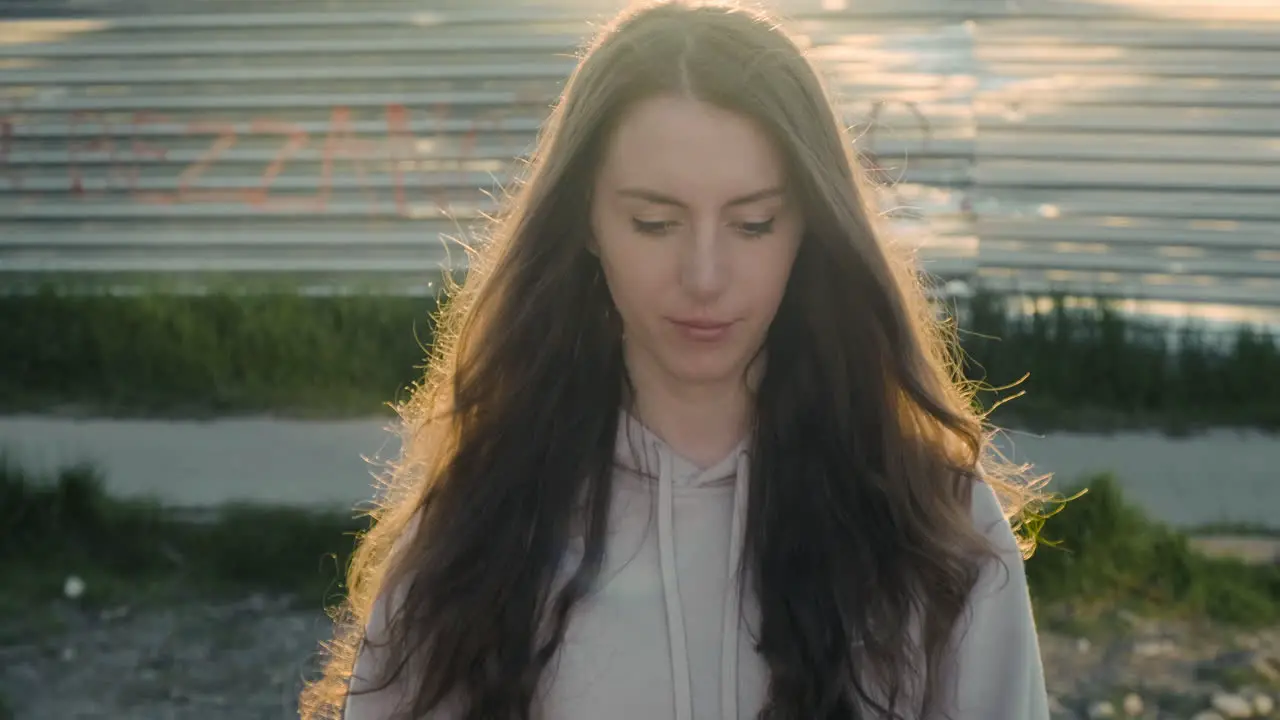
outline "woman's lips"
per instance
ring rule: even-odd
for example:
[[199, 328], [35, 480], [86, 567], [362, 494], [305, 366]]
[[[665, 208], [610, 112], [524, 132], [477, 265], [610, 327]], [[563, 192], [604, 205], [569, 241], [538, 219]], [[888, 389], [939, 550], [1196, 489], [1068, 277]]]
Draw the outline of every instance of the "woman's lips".
[[732, 322], [697, 319], [679, 319], [671, 318], [670, 320], [680, 334], [687, 339], [699, 342], [713, 342], [726, 337], [733, 323]]

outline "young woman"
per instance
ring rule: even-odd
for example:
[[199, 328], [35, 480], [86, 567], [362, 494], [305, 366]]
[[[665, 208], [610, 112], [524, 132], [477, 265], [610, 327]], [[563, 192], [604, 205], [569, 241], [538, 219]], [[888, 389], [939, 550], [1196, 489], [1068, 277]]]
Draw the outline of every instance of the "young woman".
[[862, 719], [1041, 720], [1049, 713], [1020, 549], [1010, 521], [1033, 491], [988, 456], [982, 422], [948, 358], [949, 345], [909, 263], [880, 240], [851, 145], [812, 65], [767, 16], [730, 7], [669, 2], [632, 10], [604, 30], [586, 53], [546, 126], [535, 158], [443, 315], [427, 378], [403, 409], [406, 437], [395, 493], [360, 546], [348, 580], [349, 597], [325, 676], [302, 697], [305, 717], [598, 720]]

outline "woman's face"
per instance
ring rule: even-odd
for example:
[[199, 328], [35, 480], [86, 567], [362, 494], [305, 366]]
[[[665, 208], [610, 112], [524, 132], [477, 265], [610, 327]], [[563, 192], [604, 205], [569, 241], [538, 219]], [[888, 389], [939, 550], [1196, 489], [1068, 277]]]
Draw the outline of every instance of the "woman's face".
[[703, 102], [664, 95], [640, 103], [622, 120], [607, 149], [595, 183], [591, 214], [594, 242], [609, 288], [624, 325], [629, 372], [680, 384], [710, 384], [739, 380], [758, 351], [780, 303], [803, 232], [802, 217], [786, 192], [783, 160], [767, 135], [748, 118]]

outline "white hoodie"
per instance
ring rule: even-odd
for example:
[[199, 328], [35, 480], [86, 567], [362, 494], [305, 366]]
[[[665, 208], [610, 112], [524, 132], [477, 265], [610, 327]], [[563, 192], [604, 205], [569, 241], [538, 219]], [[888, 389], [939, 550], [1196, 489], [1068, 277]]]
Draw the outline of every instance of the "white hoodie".
[[[715, 467], [701, 468], [673, 452], [668, 445], [625, 413], [619, 429], [610, 537], [599, 587], [576, 606], [557, 659], [548, 667], [535, 717], [547, 720], [739, 720], [755, 718], [767, 697], [768, 669], [752, 648], [760, 614], [748, 595], [746, 608], [738, 607], [736, 570], [741, 550], [749, 465], [745, 441]], [[972, 518], [996, 547], [1001, 559], [983, 568], [957, 632], [956, 650], [946, 663], [955, 679], [937, 717], [952, 720], [1049, 720], [1044, 676], [1022, 562], [1011, 529], [991, 488], [979, 483], [973, 494]], [[384, 691], [349, 698], [344, 720], [387, 720], [404, 697], [402, 679]], [[378, 654], [366, 648], [357, 662], [351, 688], [367, 686], [379, 663]], [[367, 633], [380, 640], [389, 607], [380, 601], [371, 618]], [[575, 556], [565, 563], [566, 572], [577, 566]], [[437, 720], [451, 720], [453, 714], [445, 709]]]

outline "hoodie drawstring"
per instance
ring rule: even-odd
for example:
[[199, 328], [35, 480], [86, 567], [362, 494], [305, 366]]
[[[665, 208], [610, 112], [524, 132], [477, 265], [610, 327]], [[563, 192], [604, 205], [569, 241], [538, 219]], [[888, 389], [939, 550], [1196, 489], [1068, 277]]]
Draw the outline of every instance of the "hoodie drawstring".
[[[658, 533], [659, 559], [670, 649], [676, 720], [693, 720], [693, 703], [686, 634], [675, 561], [674, 534], [673, 462], [669, 452], [660, 454], [658, 486]], [[738, 662], [741, 602], [739, 570], [744, 539], [743, 534], [747, 504], [748, 466], [745, 449], [737, 452], [728, 569], [729, 582], [724, 603], [721, 656], [721, 707], [723, 720], [738, 720]]]
[[673, 477], [672, 459], [668, 453], [662, 453], [660, 459], [658, 498], [658, 538], [662, 586], [666, 611], [673, 680], [676, 720], [693, 720], [692, 694], [685, 629], [674, 556], [674, 538]]
[[723, 720], [738, 720], [738, 663], [741, 604], [741, 588], [740, 565], [744, 541], [744, 526], [747, 507], [748, 483], [748, 462], [745, 451], [740, 451], [737, 459], [731, 528], [728, 575], [729, 579], [722, 628], [721, 675], [721, 706]]

